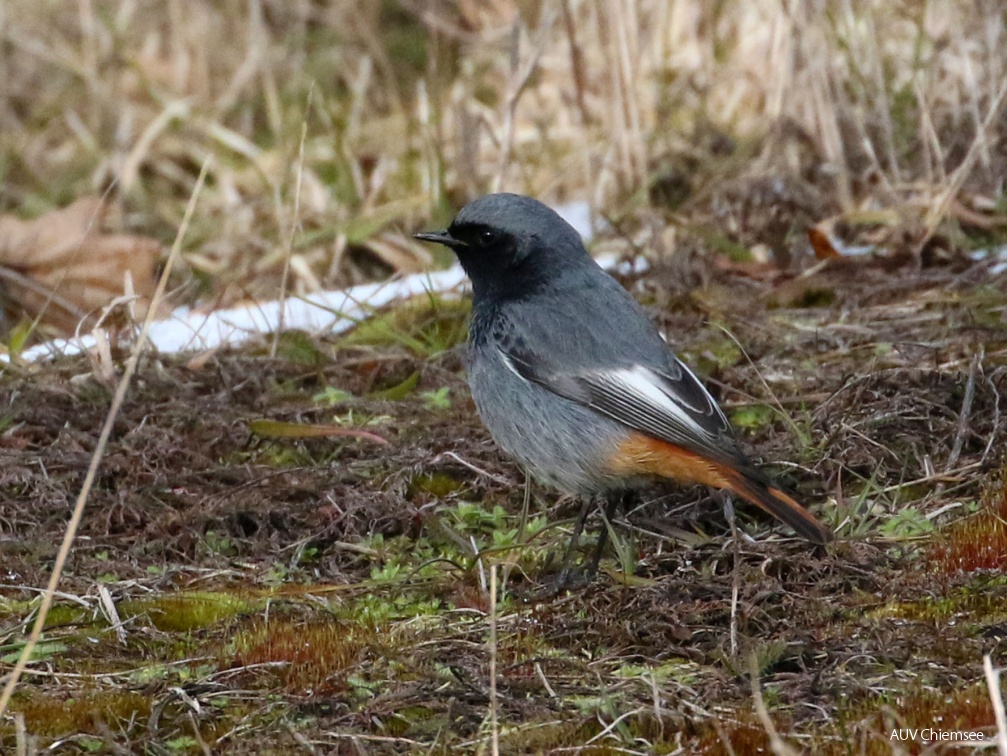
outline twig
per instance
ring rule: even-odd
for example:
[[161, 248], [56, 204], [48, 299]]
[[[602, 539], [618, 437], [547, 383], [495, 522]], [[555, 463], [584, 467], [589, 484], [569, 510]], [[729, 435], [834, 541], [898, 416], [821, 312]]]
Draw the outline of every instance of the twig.
[[1004, 83], [994, 98], [985, 119], [977, 131], [976, 137], [973, 141], [965, 157], [952, 175], [950, 181], [943, 191], [937, 196], [936, 201], [929, 209], [925, 222], [926, 230], [916, 248], [918, 253], [933, 236], [941, 220], [945, 216], [952, 201], [959, 191], [970, 174], [975, 163], [985, 147], [988, 135], [996, 121], [1007, 94], [1007, 83]]
[[638, 707], [624, 712], [610, 723], [601, 731], [585, 742], [585, 746], [589, 746], [593, 744], [609, 734], [622, 722], [631, 716], [635, 716], [646, 710], [642, 707]]
[[590, 121], [590, 115], [586, 103], [585, 93], [587, 89], [584, 60], [582, 51], [576, 39], [576, 25], [570, 7], [570, 0], [561, 0], [560, 5], [563, 16], [564, 26], [570, 49], [571, 69], [573, 76], [576, 102], [581, 119], [581, 128], [585, 129]]
[[732, 659], [737, 658], [738, 648], [738, 612], [740, 588], [740, 546], [733, 502], [729, 494], [723, 493], [722, 505], [724, 512], [732, 533], [733, 555], [733, 568], [730, 619], [730, 650]]
[[34, 754], [36, 750], [32, 747], [29, 751], [30, 744], [23, 712], [14, 712], [14, 723], [16, 743], [16, 752], [18, 756], [26, 756], [30, 753]]
[[[556, 7], [551, 4], [540, 22], [531, 56], [524, 69], [516, 79], [508, 98], [502, 143], [502, 151], [499, 168], [493, 184], [493, 191], [498, 193], [503, 187], [504, 179], [509, 165], [513, 144], [517, 106], [533, 74], [537, 68], [539, 60], [543, 52], [556, 16]], [[512, 56], [512, 75], [518, 73], [517, 68], [521, 20], [519, 15], [515, 20]]]
[[499, 756], [499, 732], [497, 686], [497, 565], [492, 563], [490, 571], [490, 671], [490, 706], [491, 728], [491, 750], [492, 756]]
[[963, 447], [965, 435], [975, 394], [976, 379], [983, 357], [984, 351], [981, 346], [979, 352], [974, 355], [970, 366], [968, 378], [956, 429], [956, 435], [946, 467], [944, 472], [949, 472], [953, 469], [959, 458]]
[[112, 628], [116, 634], [119, 643], [124, 645], [127, 641], [127, 637], [125, 629], [110, 592], [105, 584], [100, 584], [98, 588], [100, 603], [107, 617]]
[[80, 320], [84, 319], [87, 314], [68, 299], [61, 296], [54, 290], [28, 276], [8, 267], [0, 266], [0, 280], [4, 280], [27, 289], [38, 295], [47, 297], [47, 302], [43, 309], [49, 305], [54, 305], [64, 310], [67, 314]]
[[307, 115], [310, 111], [314, 89], [313, 83], [307, 95], [305, 111], [305, 118], [302, 122], [301, 134], [298, 153], [293, 211], [289, 231], [284, 250], [284, 264], [281, 277], [278, 320], [276, 329], [273, 336], [270, 352], [270, 358], [276, 358], [280, 337], [284, 328], [286, 312], [286, 298], [291, 262], [294, 238], [298, 227], [304, 164], [304, 152], [307, 130]]
[[775, 756], [798, 756], [797, 752], [782, 740], [769, 714], [762, 697], [758, 679], [758, 667], [756, 657], [754, 653], [750, 656], [750, 672], [753, 701], [757, 716], [766, 732], [770, 742], [770, 747]]
[[1000, 423], [1000, 401], [1001, 395], [993, 379], [1005, 370], [1004, 366], [994, 370], [992, 374], [986, 377], [986, 382], [992, 390], [994, 397], [994, 413], [991, 432], [982, 456], [980, 460], [980, 464], [984, 464], [993, 447], [996, 438], [998, 434]]
[[975, 462], [965, 466], [954, 471], [941, 474], [928, 475], [906, 482], [891, 485], [884, 488], [877, 492], [879, 494], [885, 494], [922, 484], [940, 481], [953, 482], [959, 482], [963, 473], [978, 469], [982, 466], [982, 462]]
[[448, 451], [440, 453], [429, 462], [430, 466], [440, 463], [442, 460], [449, 459], [459, 464], [467, 469], [500, 485], [509, 486], [513, 482], [503, 477], [496, 475], [485, 470], [466, 460], [456, 453], [452, 451]]
[[[519, 544], [524, 544], [526, 539], [526, 534], [529, 516], [531, 499], [531, 475], [526, 471], [525, 475], [524, 492], [521, 512], [516, 541]], [[515, 552], [514, 556], [509, 558], [505, 564], [501, 578], [501, 595], [506, 597], [506, 589], [510, 574], [518, 560], [518, 554]]]
[[534, 665], [534, 668], [538, 677], [549, 696], [553, 698], [557, 698], [557, 694], [550, 684], [547, 678], [546, 678], [540, 662], [536, 661]]
[[92, 488], [113, 428], [133, 376], [136, 371], [152, 323], [156, 316], [174, 263], [178, 256], [212, 159], [208, 157], [204, 162], [198, 177], [174, 242], [137, 339], [118, 385], [109, 410], [97, 441], [93, 455], [54, 564], [32, 631], [0, 696], [0, 717], [6, 712], [15, 688], [28, 664], [41, 636], [60, 579], [82, 518], [89, 493]]
[[996, 740], [999, 756], [1007, 756], [1007, 716], [999, 680], [1000, 670], [994, 669], [990, 655], [986, 654], [983, 658], [983, 668], [995, 716], [997, 727], [997, 736]]

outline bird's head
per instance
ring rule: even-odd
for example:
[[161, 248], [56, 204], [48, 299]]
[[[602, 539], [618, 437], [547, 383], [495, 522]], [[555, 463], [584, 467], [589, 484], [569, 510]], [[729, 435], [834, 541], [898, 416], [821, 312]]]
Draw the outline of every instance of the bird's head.
[[566, 271], [576, 268], [591, 260], [577, 231], [550, 208], [537, 200], [516, 194], [500, 193], [484, 196], [466, 205], [446, 230], [416, 234], [416, 238], [452, 248], [471, 281], [476, 299], [483, 297], [520, 295], [530, 289], [554, 280]]

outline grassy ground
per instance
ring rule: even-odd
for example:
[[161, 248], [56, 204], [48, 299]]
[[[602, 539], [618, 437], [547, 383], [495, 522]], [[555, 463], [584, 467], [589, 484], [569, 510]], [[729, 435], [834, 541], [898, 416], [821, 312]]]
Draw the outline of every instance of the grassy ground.
[[[749, 446], [839, 533], [837, 544], [815, 551], [744, 509], [737, 543], [706, 491], [656, 487], [616, 521], [600, 579], [586, 590], [543, 598], [579, 506], [533, 484], [496, 449], [475, 417], [462, 369], [465, 305], [432, 297], [403, 305], [343, 338], [287, 333], [277, 345], [208, 355], [144, 356], [118, 416], [43, 635], [0, 727], [2, 752], [492, 752], [613, 753], [885, 753], [929, 747], [891, 741], [892, 729], [996, 730], [982, 657], [1004, 666], [1007, 631], [1007, 471], [1001, 454], [1007, 434], [1007, 273], [974, 253], [1003, 241], [1002, 19], [993, 4], [836, 2], [820, 13], [736, 4], [557, 2], [515, 20], [511, 3], [484, 3], [154, 3], [3, 4], [2, 206], [22, 216], [40, 215], [94, 190], [109, 189], [122, 229], [170, 243], [204, 158], [214, 158], [184, 249], [173, 301], [213, 304], [341, 285], [441, 263], [407, 239], [417, 227], [442, 223], [463, 198], [500, 186], [554, 200], [585, 197], [610, 221], [596, 248], [650, 260], [648, 273], [624, 279], [684, 357], [705, 376]], [[9, 671], [23, 649], [127, 354], [108, 364], [85, 357], [4, 368], [0, 381], [0, 661]], [[814, 253], [804, 231], [813, 224], [832, 240]], [[16, 301], [7, 310], [22, 343]]]

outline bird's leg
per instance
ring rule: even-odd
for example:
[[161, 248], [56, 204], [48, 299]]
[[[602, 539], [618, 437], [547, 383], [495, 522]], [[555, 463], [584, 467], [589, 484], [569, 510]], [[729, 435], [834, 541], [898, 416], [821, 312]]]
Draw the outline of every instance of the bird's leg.
[[585, 583], [590, 583], [596, 577], [602, 555], [609, 539], [609, 531], [613, 518], [620, 507], [624, 508], [631, 495], [629, 491], [617, 491], [607, 493], [603, 520], [596, 547], [591, 560], [584, 575]]
[[560, 571], [553, 585], [553, 591], [557, 592], [568, 588], [583, 587], [591, 583], [597, 575], [602, 555], [609, 541], [609, 530], [612, 521], [620, 506], [624, 506], [632, 494], [627, 491], [608, 492], [605, 497], [604, 518], [595, 548], [589, 562], [579, 567], [573, 565], [574, 554], [577, 548], [587, 520], [596, 502], [595, 496], [587, 499], [581, 511], [565, 553]]
[[569, 542], [565, 551], [559, 574], [557, 579], [558, 591], [570, 584], [573, 571], [571, 567], [572, 560], [588, 517], [595, 503], [595, 497], [586, 498], [579, 515]]

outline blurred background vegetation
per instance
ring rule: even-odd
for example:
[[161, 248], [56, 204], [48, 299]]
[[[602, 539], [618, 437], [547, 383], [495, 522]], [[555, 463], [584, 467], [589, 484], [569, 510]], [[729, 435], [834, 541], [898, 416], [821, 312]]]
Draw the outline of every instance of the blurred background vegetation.
[[37, 217], [87, 195], [106, 194], [116, 229], [171, 243], [203, 161], [214, 158], [183, 253], [189, 270], [176, 279], [172, 301], [222, 303], [276, 298], [289, 249], [292, 293], [342, 286], [448, 263], [408, 237], [429, 223], [443, 224], [463, 201], [496, 188], [532, 194], [548, 202], [584, 201], [607, 218], [634, 249], [661, 255], [694, 241], [702, 248], [794, 266], [810, 254], [803, 226], [832, 218], [886, 229], [880, 242], [904, 245], [917, 256], [937, 233], [962, 246], [990, 243], [1002, 226], [1004, 158], [1001, 109], [1007, 57], [1003, 7], [997, 2], [842, 0], [755, 3], [648, 0], [391, 0], [319, 2], [315, 0], [41, 0], [0, 2], [0, 210], [23, 219]]

